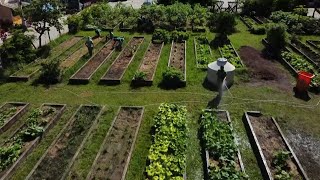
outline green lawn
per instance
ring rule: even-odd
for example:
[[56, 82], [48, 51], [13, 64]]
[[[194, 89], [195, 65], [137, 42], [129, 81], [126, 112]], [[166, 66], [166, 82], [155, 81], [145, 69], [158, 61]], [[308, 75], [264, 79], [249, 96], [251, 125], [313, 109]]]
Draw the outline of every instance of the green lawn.
[[[136, 55], [125, 74], [120, 85], [115, 86], [97, 85], [100, 79], [120, 52], [113, 53], [110, 60], [102, 66], [93, 76], [89, 84], [85, 85], [67, 85], [68, 80], [73, 73], [87, 61], [89, 57], [84, 57], [64, 74], [62, 83], [49, 87], [44, 87], [40, 85], [34, 86], [32, 82], [22, 83], [7, 83], [0, 85], [0, 102], [13, 101], [23, 101], [31, 103], [34, 108], [45, 102], [56, 103], [66, 103], [68, 107], [62, 118], [52, 130], [44, 137], [39, 145], [28, 157], [17, 170], [12, 179], [24, 179], [71, 116], [80, 104], [97, 104], [106, 106], [106, 111], [100, 119], [97, 128], [85, 144], [84, 149], [79, 155], [71, 171], [76, 173], [82, 180], [87, 174], [113, 119], [119, 106], [145, 106], [145, 112], [127, 174], [126, 179], [131, 180], [145, 179], [144, 174], [148, 152], [151, 142], [150, 130], [153, 124], [153, 118], [160, 103], [165, 102], [179, 103], [187, 106], [188, 112], [188, 124], [190, 131], [187, 150], [187, 179], [194, 180], [203, 178], [203, 165], [200, 153], [201, 150], [198, 137], [198, 120], [201, 110], [207, 107], [208, 102], [216, 96], [216, 92], [212, 92], [204, 88], [202, 84], [207, 72], [197, 69], [192, 38], [199, 34], [192, 34], [187, 43], [187, 87], [174, 90], [163, 90], [157, 85], [161, 82], [162, 74], [167, 67], [171, 44], [166, 44], [163, 49], [154, 80], [154, 85], [150, 87], [132, 88], [130, 84], [151, 39], [151, 35], [142, 34], [145, 38]], [[237, 75], [235, 85], [231, 87], [230, 91], [226, 91], [219, 108], [229, 110], [238, 140], [246, 171], [251, 180], [262, 179], [257, 163], [246, 134], [242, 120], [243, 112], [250, 110], [258, 110], [267, 115], [276, 117], [283, 129], [294, 129], [298, 128], [311, 135], [320, 138], [320, 125], [318, 121], [320, 114], [320, 106], [314, 106], [320, 99], [318, 95], [311, 94], [312, 99], [307, 102], [294, 98], [293, 93], [280, 90], [275, 87], [255, 86], [239, 81]], [[239, 21], [237, 27], [238, 31], [229, 37], [237, 50], [243, 45], [252, 46], [260, 50], [264, 47], [260, 40], [265, 36], [258, 36], [250, 34], [243, 23]], [[4, 141], [22, 122], [18, 122], [9, 132], [0, 135], [0, 142]], [[117, 36], [124, 36], [127, 43], [130, 37], [138, 34], [134, 34], [115, 32]], [[81, 32], [77, 35], [92, 36], [94, 32]], [[213, 33], [207, 33], [209, 40], [213, 38]], [[108, 34], [104, 31], [103, 35]], [[308, 106], [297, 107], [303, 105]]]

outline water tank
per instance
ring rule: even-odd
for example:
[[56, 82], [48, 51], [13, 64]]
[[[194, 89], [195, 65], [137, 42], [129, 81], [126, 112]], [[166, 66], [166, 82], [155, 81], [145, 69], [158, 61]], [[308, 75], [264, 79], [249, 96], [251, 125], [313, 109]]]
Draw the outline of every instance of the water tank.
[[208, 82], [212, 84], [213, 86], [217, 86], [217, 73], [220, 68], [220, 66], [224, 66], [224, 70], [225, 70], [227, 74], [225, 82], [228, 87], [229, 87], [233, 84], [234, 80], [234, 75], [235, 67], [224, 58], [219, 58], [217, 61], [213, 62], [208, 65], [207, 74], [207, 78]]

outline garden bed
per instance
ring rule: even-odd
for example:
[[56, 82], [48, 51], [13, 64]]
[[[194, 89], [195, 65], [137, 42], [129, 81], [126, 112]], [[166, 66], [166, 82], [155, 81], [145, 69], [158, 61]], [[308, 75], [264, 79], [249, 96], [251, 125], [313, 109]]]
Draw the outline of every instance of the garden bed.
[[118, 113], [116, 117], [113, 121], [111, 127], [107, 133], [98, 153], [94, 161], [91, 169], [86, 179], [125, 179], [126, 174], [134, 147], [136, 139], [140, 126], [142, 118], [144, 111], [144, 107], [120, 107]]
[[67, 40], [59, 45], [59, 46], [53, 49], [50, 53], [51, 55], [48, 57], [44, 59], [37, 59], [33, 62], [32, 62], [27, 65], [22, 69], [13, 74], [9, 77], [10, 81], [16, 82], [17, 81], [23, 81], [25, 82], [29, 80], [39, 71], [41, 67], [41, 63], [49, 61], [54, 59], [59, 58], [60, 55], [67, 51], [73, 46], [80, 41], [83, 37], [81, 36], [75, 36], [68, 40]]
[[17, 102], [9, 102], [0, 107], [0, 134], [1, 134], [6, 131], [27, 111], [27, 107], [29, 106], [29, 103]]
[[244, 65], [239, 55], [232, 44], [230, 40], [229, 39], [229, 44], [225, 44], [224, 46], [220, 47], [219, 48], [220, 55], [228, 60], [228, 62], [235, 66], [236, 70], [238, 68], [243, 68], [244, 66]]
[[320, 51], [320, 41], [310, 40], [305, 41], [311, 46], [317, 50]]
[[320, 68], [320, 54], [312, 50], [311, 48], [301, 42], [301, 41], [291, 42], [290, 46], [293, 50], [305, 57], [308, 61], [319, 68]]
[[[61, 62], [60, 67], [62, 69], [66, 69], [72, 67], [79, 59], [88, 53], [88, 49], [87, 49], [86, 45], [83, 45], [82, 47], [75, 52], [70, 56], [63, 61]], [[102, 37], [100, 38], [93, 39], [93, 41], [94, 47], [101, 42], [103, 38]]]
[[81, 105], [75, 113], [61, 131], [56, 138], [31, 171], [26, 179], [63, 179], [66, 175], [83, 146], [87, 139], [90, 134], [94, 129], [98, 119], [100, 116], [102, 108], [99, 106]]
[[107, 61], [114, 50], [113, 49], [113, 44], [111, 40], [110, 40], [91, 58], [68, 80], [70, 81], [68, 82], [77, 84], [80, 83], [88, 83], [94, 73], [98, 70], [100, 66], [104, 64], [105, 61]]
[[237, 147], [237, 143], [234, 135], [230, 117], [228, 111], [220, 110], [211, 110], [207, 109], [209, 110], [204, 110], [200, 118], [202, 141], [204, 152], [205, 158], [205, 173], [206, 179], [214, 179], [218, 177], [221, 179], [227, 179], [227, 177], [233, 177], [236, 179], [240, 179], [246, 176], [245, 173], [243, 164], [239, 149]]
[[253, 16], [253, 19], [260, 24], [264, 24], [269, 22], [270, 21], [266, 18], [261, 16]]
[[207, 38], [203, 39], [200, 39], [200, 37], [195, 37], [194, 40], [194, 46], [195, 56], [197, 64], [197, 68], [206, 69], [208, 68], [208, 64], [212, 62], [213, 60], [212, 53], [209, 42]]
[[2, 154], [3, 152], [6, 156], [11, 158], [9, 159], [2, 159], [1, 164], [2, 168], [0, 174], [1, 179], [9, 178], [12, 174], [37, 145], [42, 137], [50, 130], [61, 117], [66, 105], [58, 104], [44, 104], [38, 109], [36, 109], [31, 112], [26, 121], [13, 135], [12, 137], [8, 139], [5, 143], [0, 146], [3, 148]]
[[154, 77], [157, 67], [160, 57], [164, 43], [156, 43], [151, 41], [146, 52], [145, 53], [142, 61], [139, 67], [138, 72], [139, 73], [144, 73], [145, 77], [142, 79], [135, 79], [135, 77], [133, 78], [132, 83], [135, 85], [147, 85], [151, 86], [153, 82]]
[[122, 51], [114, 61], [100, 80], [100, 83], [111, 84], [120, 84], [120, 82], [126, 70], [132, 61], [135, 56], [135, 55], [143, 41], [144, 41], [144, 37], [133, 37], [128, 43]]
[[291, 147], [288, 143], [284, 135], [279, 126], [273, 117], [269, 118], [264, 116], [259, 112], [245, 112], [243, 119], [248, 135], [251, 144], [259, 164], [260, 168], [262, 174], [264, 179], [277, 179], [281, 178], [290, 177], [293, 179], [308, 179], [308, 178]]
[[186, 41], [180, 42], [176, 42], [172, 41], [171, 49], [169, 58], [168, 67], [172, 67], [182, 72], [183, 76], [182, 86], [186, 86]]

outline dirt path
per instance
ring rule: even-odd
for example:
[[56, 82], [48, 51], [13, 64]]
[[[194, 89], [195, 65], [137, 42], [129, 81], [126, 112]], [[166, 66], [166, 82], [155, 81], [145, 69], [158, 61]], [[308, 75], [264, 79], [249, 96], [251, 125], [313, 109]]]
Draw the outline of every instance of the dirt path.
[[276, 87], [282, 90], [287, 91], [292, 91], [293, 86], [290, 82], [290, 73], [286, 71], [279, 68], [279, 64], [274, 60], [265, 59], [260, 51], [248, 46], [243, 46], [240, 48], [240, 52], [239, 54], [244, 63], [246, 67], [248, 67], [250, 79], [249, 85], [254, 86], [262, 86], [264, 85]]

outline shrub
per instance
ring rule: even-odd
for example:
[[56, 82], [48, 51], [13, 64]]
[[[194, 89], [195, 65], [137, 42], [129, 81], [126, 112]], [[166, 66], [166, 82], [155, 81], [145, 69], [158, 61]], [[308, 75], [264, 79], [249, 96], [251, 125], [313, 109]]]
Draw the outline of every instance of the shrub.
[[38, 57], [45, 58], [47, 58], [50, 54], [51, 50], [51, 46], [47, 44], [48, 45], [44, 45], [38, 48], [36, 53]]
[[267, 36], [267, 40], [273, 51], [278, 55], [281, 51], [286, 45], [288, 41], [288, 33], [286, 32], [287, 28], [285, 24], [280, 23], [276, 24], [275, 23], [272, 23], [268, 24]]
[[227, 35], [228, 35], [234, 32], [235, 31], [235, 27], [237, 23], [235, 17], [235, 15], [227, 12], [222, 12], [220, 13], [214, 17], [213, 22], [214, 23], [216, 32], [220, 34]]
[[171, 35], [171, 39], [177, 42], [182, 42], [183, 40], [187, 40], [189, 38], [189, 34], [186, 32], [178, 31], [174, 30], [176, 31], [173, 31]]
[[253, 25], [251, 29], [250, 28], [250, 32], [254, 34], [258, 34], [261, 35], [266, 33], [266, 29], [265, 25]]
[[156, 29], [154, 33], [153, 32], [152, 40], [159, 40], [164, 42], [165, 43], [169, 42], [170, 40], [170, 35], [168, 31], [161, 29]]
[[53, 84], [58, 83], [61, 79], [61, 71], [59, 67], [60, 66], [60, 62], [58, 61], [50, 61], [52, 62], [42, 63], [41, 66], [41, 73], [39, 79], [40, 82], [46, 84]]
[[73, 33], [73, 34], [77, 33], [80, 30], [81, 16], [76, 14], [71, 16], [70, 15], [67, 19], [67, 21], [69, 32], [69, 33]]
[[167, 68], [165, 72], [162, 74], [163, 78], [163, 82], [167, 85], [178, 85], [184, 80], [184, 76], [182, 72], [179, 70], [175, 68], [171, 67]]
[[145, 80], [146, 76], [146, 73], [144, 72], [139, 71], [137, 72], [136, 72], [134, 76], [134, 80], [136, 80], [140, 81]]

